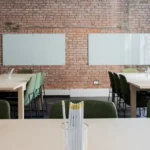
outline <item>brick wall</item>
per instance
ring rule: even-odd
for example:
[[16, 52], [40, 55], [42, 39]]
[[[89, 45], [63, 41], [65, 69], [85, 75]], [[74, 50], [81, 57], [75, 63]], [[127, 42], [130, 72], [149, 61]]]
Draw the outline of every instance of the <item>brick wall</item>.
[[[66, 66], [31, 66], [30, 68], [34, 69], [34, 72], [43, 71], [47, 72], [46, 83], [45, 81], [46, 88], [58, 88], [62, 89], [79, 88], [104, 88], [109, 86], [109, 81], [107, 73], [108, 70], [117, 71], [121, 71], [125, 67], [129, 66], [88, 66], [88, 33], [114, 33], [118, 32], [125, 33], [132, 32], [137, 33], [135, 32], [142, 33], [140, 32], [149, 33], [150, 31], [150, 1], [146, 0], [91, 0], [86, 0], [19, 0], [4, 0], [0, 2], [0, 34], [9, 33], [62, 33], [66, 34]], [[2, 34], [0, 37], [0, 62], [2, 65]], [[6, 72], [10, 70], [11, 66], [7, 67], [0, 66], [1, 73]], [[98, 80], [102, 83], [98, 85], [93, 85], [93, 80]], [[20, 68], [28, 68], [28, 66], [20, 66], [22, 67], [15, 66], [16, 70]], [[140, 70], [146, 66], [134, 66]]]

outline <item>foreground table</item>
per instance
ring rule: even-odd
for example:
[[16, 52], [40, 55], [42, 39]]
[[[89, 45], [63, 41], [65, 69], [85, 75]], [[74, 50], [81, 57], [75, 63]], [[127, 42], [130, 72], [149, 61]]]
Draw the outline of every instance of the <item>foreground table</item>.
[[18, 117], [19, 119], [23, 119], [24, 117], [24, 90], [26, 89], [26, 85], [30, 78], [30, 77], [34, 75], [35, 74], [13, 74], [11, 79], [8, 79], [8, 75], [7, 74], [3, 74], [1, 75], [0, 76], [0, 91], [12, 91], [10, 92], [17, 91], [18, 93]]
[[[88, 130], [88, 150], [141, 150], [141, 149], [145, 150], [149, 150], [150, 128], [150, 119], [96, 119], [84, 120], [89, 125]], [[64, 150], [64, 133], [61, 127], [61, 123], [64, 121], [58, 119], [56, 120], [44, 119], [46, 120], [0, 120], [0, 149], [3, 150]]]
[[134, 117], [132, 118], [136, 117], [136, 92], [139, 91], [146, 90], [150, 90], [150, 76], [147, 77], [145, 73], [120, 73], [118, 74], [123, 74], [127, 79], [127, 80], [130, 85], [130, 93], [131, 109], [131, 117]]

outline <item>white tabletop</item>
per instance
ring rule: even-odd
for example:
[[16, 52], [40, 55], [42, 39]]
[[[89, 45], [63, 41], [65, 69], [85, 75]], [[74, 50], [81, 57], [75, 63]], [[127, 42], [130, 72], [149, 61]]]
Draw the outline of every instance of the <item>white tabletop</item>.
[[[145, 150], [149, 150], [150, 144], [149, 146], [150, 132], [150, 119], [144, 118], [146, 119], [96, 119], [84, 120], [89, 125], [88, 130], [88, 150], [141, 150], [141, 149]], [[42, 120], [0, 120], [0, 149], [7, 150], [63, 150], [64, 142], [64, 132], [61, 126], [62, 120], [44, 119]]]
[[147, 77], [146, 73], [117, 73], [120, 74], [124, 75], [129, 83], [140, 89], [150, 89], [150, 75], [148, 76]]
[[11, 91], [15, 90], [20, 87], [23, 86], [25, 89], [25, 86], [27, 82], [30, 78], [30, 77], [34, 75], [35, 74], [13, 74], [11, 78], [12, 79], [8, 79], [8, 75], [7, 74], [3, 74], [1, 75], [0, 76], [0, 90], [7, 91]]
[[0, 76], [0, 80], [15, 80], [13, 81], [18, 80], [25, 80], [23, 81], [29, 80], [31, 76], [36, 75], [34, 74], [12, 74], [11, 79], [8, 79], [8, 74], [1, 74]]

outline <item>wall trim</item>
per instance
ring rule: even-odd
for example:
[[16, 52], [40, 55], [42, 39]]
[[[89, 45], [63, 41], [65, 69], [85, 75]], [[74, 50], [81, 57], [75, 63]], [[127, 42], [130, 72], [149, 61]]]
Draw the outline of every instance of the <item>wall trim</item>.
[[46, 89], [45, 92], [46, 95], [57, 95], [55, 96], [60, 95], [64, 96], [63, 95], [65, 96], [68, 95], [70, 96], [70, 90], [66, 89], [65, 90], [63, 89]]
[[109, 89], [107, 88], [103, 88], [99, 89], [47, 89], [46, 91], [46, 95], [58, 95], [56, 96], [60, 95], [62, 96], [69, 95], [71, 97], [108, 97], [109, 91]]

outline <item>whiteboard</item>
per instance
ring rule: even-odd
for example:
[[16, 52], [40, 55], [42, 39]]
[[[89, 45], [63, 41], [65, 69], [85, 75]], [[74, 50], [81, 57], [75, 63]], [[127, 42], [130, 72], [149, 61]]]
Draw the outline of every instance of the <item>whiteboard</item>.
[[88, 59], [89, 65], [141, 65], [150, 64], [150, 34], [89, 34], [88, 39]]
[[50, 65], [65, 65], [65, 35], [63, 34], [4, 34], [3, 37], [3, 65]]

